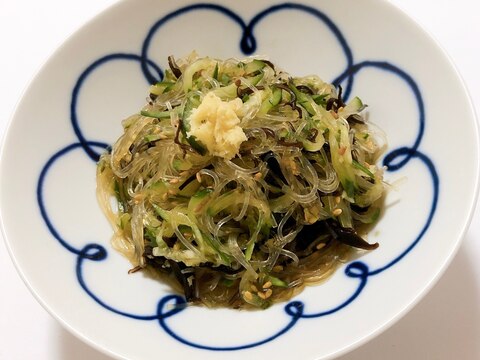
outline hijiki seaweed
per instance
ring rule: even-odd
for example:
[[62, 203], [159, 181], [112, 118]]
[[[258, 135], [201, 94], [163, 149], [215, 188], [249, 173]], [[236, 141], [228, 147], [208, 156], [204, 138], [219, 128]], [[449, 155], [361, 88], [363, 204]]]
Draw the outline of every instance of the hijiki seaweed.
[[376, 164], [386, 146], [385, 136], [380, 130], [366, 121], [363, 101], [356, 97], [349, 101], [342, 99], [342, 91], [314, 76], [293, 77], [269, 61], [259, 58], [221, 60], [207, 57], [201, 58], [194, 53], [177, 61], [170, 55], [164, 79], [150, 87], [146, 105], [140, 112], [122, 121], [124, 133], [100, 159], [97, 169], [97, 197], [114, 230], [112, 245], [134, 265], [130, 272], [147, 271], [168, 282], [191, 303], [238, 308], [265, 308], [276, 302], [289, 300], [307, 285], [318, 283], [328, 278], [338, 266], [360, 252], [374, 250], [379, 244], [365, 241], [366, 230], [379, 219], [385, 187], [382, 168]]

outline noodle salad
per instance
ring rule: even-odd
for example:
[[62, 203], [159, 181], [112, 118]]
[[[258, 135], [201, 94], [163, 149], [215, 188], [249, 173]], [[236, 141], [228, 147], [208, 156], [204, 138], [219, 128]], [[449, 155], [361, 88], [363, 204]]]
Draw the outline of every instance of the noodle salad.
[[130, 272], [141, 270], [160, 277], [184, 295], [189, 303], [203, 304], [210, 307], [265, 308], [276, 302], [285, 301], [302, 291], [306, 285], [315, 284], [327, 279], [339, 265], [361, 251], [374, 250], [378, 245], [363, 240], [367, 230], [379, 218], [386, 186], [383, 181], [383, 168], [375, 165], [386, 147], [386, 138], [382, 131], [366, 121], [363, 102], [356, 96], [345, 104], [341, 90], [315, 76], [293, 77], [267, 60], [256, 58], [220, 60], [193, 54], [181, 59], [168, 58], [169, 67], [162, 81], [149, 87], [148, 102], [141, 111], [122, 121], [124, 133], [100, 159], [97, 168], [97, 198], [114, 230], [113, 247], [129, 259], [133, 266]]

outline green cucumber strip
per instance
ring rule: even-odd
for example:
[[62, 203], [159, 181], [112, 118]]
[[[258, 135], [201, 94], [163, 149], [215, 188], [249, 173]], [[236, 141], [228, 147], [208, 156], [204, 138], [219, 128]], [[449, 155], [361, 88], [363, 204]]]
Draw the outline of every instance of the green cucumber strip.
[[359, 97], [355, 97], [350, 101], [349, 101], [347, 105], [344, 107], [344, 111], [349, 112], [358, 112], [362, 111], [365, 107], [365, 106], [362, 101]]
[[250, 84], [254, 86], [258, 84], [262, 79], [264, 77], [264, 73], [262, 71], [261, 73], [257, 75], [250, 78], [247, 78], [247, 80]]
[[190, 125], [189, 120], [188, 120], [193, 110], [199, 106], [201, 102], [198, 96], [191, 96], [189, 97], [188, 97], [185, 103], [183, 111], [183, 117], [182, 115], [183, 120], [182, 122], [183, 126], [182, 131], [185, 130], [185, 134], [186, 136], [186, 132], [190, 130]]
[[162, 180], [160, 180], [151, 184], [150, 188], [152, 189], [166, 191], [168, 190], [168, 185], [169, 185], [166, 181]]
[[359, 97], [355, 97], [351, 100], [350, 100], [346, 106], [338, 112], [338, 115], [343, 117], [346, 118], [352, 114], [356, 114], [360, 112], [367, 106], [363, 104], [363, 103]]
[[188, 207], [189, 212], [194, 213], [192, 214], [197, 214], [199, 210], [198, 209], [200, 206], [206, 204], [209, 198], [208, 197], [213, 191], [213, 189], [207, 188], [206, 188], [196, 192], [191, 198], [189, 202]]
[[374, 179], [375, 177], [373, 173], [367, 168], [359, 163], [355, 160], [352, 160], [352, 165], [356, 168], [360, 170], [370, 177], [370, 178]]
[[311, 103], [313, 100], [311, 96], [300, 91], [297, 88], [291, 81], [289, 84], [289, 88], [293, 91], [297, 99], [297, 103], [300, 105], [312, 116], [316, 114], [316, 110], [313, 107]]
[[380, 208], [376, 208], [368, 222], [365, 223], [375, 223], [378, 219], [380, 216], [381, 212]]
[[355, 186], [354, 182], [349, 179], [341, 179], [341, 182], [344, 189], [348, 197], [353, 199], [355, 191]]
[[127, 205], [126, 207], [127, 202], [125, 198], [125, 195], [123, 187], [124, 186], [119, 184], [118, 180], [115, 180], [114, 185], [114, 190], [117, 201], [118, 210], [123, 213], [127, 211]]
[[219, 97], [223, 100], [228, 100], [235, 99], [237, 96], [237, 87], [235, 83], [232, 83], [226, 86], [223, 86], [214, 90], [213, 91], [214, 94]]
[[227, 208], [232, 205], [235, 205], [243, 201], [243, 197], [238, 190], [232, 190], [218, 197], [214, 204], [209, 207], [207, 211], [210, 216], [214, 216], [223, 210]]
[[187, 142], [191, 145], [193, 149], [197, 151], [201, 156], [206, 155], [207, 151], [207, 149], [204, 144], [200, 141], [194, 136], [187, 136], [186, 138]]
[[192, 148], [196, 151], [201, 155], [205, 155], [207, 152], [207, 148], [201, 142], [197, 140], [195, 136], [188, 136], [187, 134], [190, 130], [190, 125], [189, 118], [193, 110], [200, 105], [200, 99], [196, 96], [190, 96], [186, 101], [184, 108], [181, 124], [181, 131], [183, 135]]
[[219, 79], [220, 83], [221, 83], [226, 86], [230, 84], [231, 84], [231, 76], [227, 75], [229, 74], [222, 73]]
[[161, 139], [161, 135], [159, 134], [149, 134], [151, 135], [146, 135], [144, 138], [145, 141], [148, 142], [154, 142]]
[[175, 170], [180, 171], [184, 171], [188, 170], [192, 168], [192, 164], [188, 161], [181, 159], [174, 159], [172, 165]]
[[281, 89], [276, 87], [272, 87], [272, 94], [266, 99], [262, 102], [260, 109], [258, 113], [261, 114], [267, 114], [272, 108], [280, 103], [282, 99], [282, 91]]
[[215, 241], [207, 235], [202, 232], [201, 233], [205, 241], [219, 256], [225, 265], [230, 266], [231, 262], [231, 257], [220, 250], [220, 245], [218, 241]]
[[183, 189], [179, 191], [178, 195], [184, 197], [191, 199], [192, 196], [197, 192], [201, 185], [196, 179], [191, 181], [187, 184], [187, 185], [183, 187]]
[[150, 86], [149, 90], [151, 94], [157, 95], [157, 96], [167, 92], [171, 90], [176, 83], [174, 82], [166, 81], [162, 81]]
[[143, 116], [161, 119], [170, 118], [170, 111], [155, 111], [147, 110], [143, 110], [139, 113]]
[[226, 255], [221, 253], [218, 246], [209, 237], [202, 233], [192, 218], [182, 211], [177, 214], [173, 214], [172, 211], [167, 211], [156, 205], [152, 204], [157, 214], [168, 223], [172, 223], [172, 216], [175, 216], [175, 221], [179, 229], [191, 230], [196, 241], [200, 249], [200, 251], [204, 251], [205, 247], [205, 243], [213, 250], [217, 253], [224, 263], [230, 264], [230, 259]]
[[244, 69], [246, 74], [251, 74], [261, 70], [266, 66], [265, 62], [262, 61], [257, 59], [255, 59], [250, 62], [246, 64], [245, 63]]
[[153, 207], [155, 211], [161, 218], [167, 222], [170, 222], [171, 220], [171, 216], [170, 211], [164, 209], [155, 204], [152, 204]]
[[247, 261], [250, 261], [251, 257], [252, 256], [255, 245], [255, 241], [249, 241], [245, 252], [245, 257]]
[[213, 60], [209, 58], [203, 58], [196, 61], [188, 67], [185, 71], [182, 76], [183, 78], [183, 89], [184, 93], [188, 93], [193, 87], [193, 78], [196, 73], [207, 68], [212, 65]]
[[272, 284], [274, 286], [286, 288], [288, 287], [288, 283], [278, 278], [271, 275], [270, 276], [269, 274], [268, 279]]
[[119, 224], [121, 229], [125, 229], [128, 224], [130, 223], [131, 217], [129, 213], [124, 213], [119, 217], [120, 222]]
[[156, 233], [157, 229], [149, 226], [146, 226], [144, 232], [145, 238], [150, 241], [151, 245], [154, 247], [158, 246], [157, 245], [156, 238]]
[[316, 104], [321, 106], [325, 108], [326, 107], [327, 99], [326, 99], [328, 95], [326, 94], [315, 94], [317, 95], [312, 95], [312, 98], [313, 100]]

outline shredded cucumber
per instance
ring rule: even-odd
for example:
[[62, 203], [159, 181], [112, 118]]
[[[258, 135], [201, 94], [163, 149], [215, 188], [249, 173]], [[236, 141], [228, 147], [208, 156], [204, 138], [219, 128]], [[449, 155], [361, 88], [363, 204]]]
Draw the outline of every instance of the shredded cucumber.
[[346, 102], [342, 97], [341, 90], [315, 76], [293, 77], [261, 57], [221, 60], [192, 54], [182, 60], [169, 57], [164, 79], [149, 88], [148, 102], [140, 112], [122, 121], [124, 133], [114, 144], [110, 153], [103, 154], [97, 168], [97, 191], [99, 202], [114, 228], [113, 246], [129, 259], [135, 268], [148, 268], [163, 276], [191, 302], [212, 306], [220, 306], [265, 308], [276, 302], [285, 301], [302, 290], [304, 286], [321, 281], [338, 265], [346, 261], [359, 249], [372, 251], [378, 244], [367, 243], [361, 236], [380, 216], [385, 189], [382, 168], [376, 165], [385, 147], [382, 137], [368, 125], [364, 112], [366, 105], [357, 96]]

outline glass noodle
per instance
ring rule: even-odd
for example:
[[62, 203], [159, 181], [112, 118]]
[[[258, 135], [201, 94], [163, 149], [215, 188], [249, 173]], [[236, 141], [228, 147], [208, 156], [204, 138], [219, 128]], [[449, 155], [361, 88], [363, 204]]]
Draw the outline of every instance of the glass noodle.
[[[370, 244], [363, 239], [367, 229], [379, 218], [384, 192], [383, 169], [375, 165], [386, 146], [386, 139], [381, 130], [368, 124], [364, 115], [365, 106], [357, 96], [345, 104], [339, 90], [315, 76], [293, 77], [268, 61], [257, 58], [219, 60], [207, 57], [201, 58], [194, 53], [177, 61], [170, 57], [164, 80], [151, 86], [147, 102], [141, 112], [122, 121], [124, 133], [100, 159], [97, 171], [97, 193], [99, 202], [114, 230], [113, 247], [129, 259], [133, 266], [131, 272], [142, 270], [157, 275], [185, 295], [189, 302], [214, 307], [265, 308], [276, 302], [288, 300], [307, 285], [316, 284], [328, 278], [338, 266], [359, 252], [373, 250], [379, 244]], [[202, 138], [200, 129], [209, 123], [213, 124], [210, 132]]]

